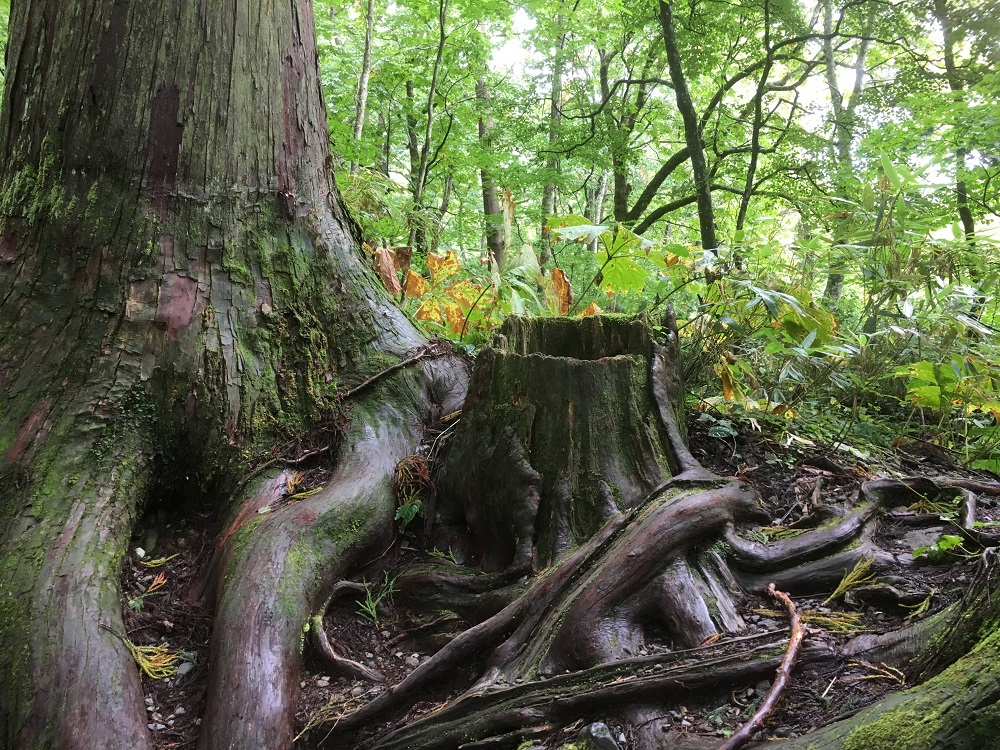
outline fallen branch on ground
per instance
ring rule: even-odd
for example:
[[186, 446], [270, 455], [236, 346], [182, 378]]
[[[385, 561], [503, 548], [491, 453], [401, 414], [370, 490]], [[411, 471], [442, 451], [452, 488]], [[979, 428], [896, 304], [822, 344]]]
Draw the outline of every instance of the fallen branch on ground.
[[737, 750], [747, 743], [760, 728], [776, 706], [788, 684], [791, 672], [795, 664], [805, 634], [794, 604], [788, 595], [778, 591], [772, 583], [768, 589], [768, 594], [786, 606], [790, 622], [790, 631], [788, 647], [777, 673], [775, 681], [761, 705], [749, 721], [720, 746], [719, 750]]

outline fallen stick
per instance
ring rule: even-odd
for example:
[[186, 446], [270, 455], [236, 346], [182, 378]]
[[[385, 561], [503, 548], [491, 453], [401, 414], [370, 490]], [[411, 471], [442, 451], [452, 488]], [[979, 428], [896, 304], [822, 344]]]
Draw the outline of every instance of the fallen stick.
[[762, 726], [773, 710], [782, 696], [787, 686], [803, 640], [805, 636], [795, 605], [787, 594], [776, 590], [774, 583], [768, 586], [768, 594], [786, 607], [790, 622], [790, 632], [787, 650], [777, 672], [775, 681], [767, 695], [751, 719], [720, 746], [719, 750], [737, 750], [747, 743]]

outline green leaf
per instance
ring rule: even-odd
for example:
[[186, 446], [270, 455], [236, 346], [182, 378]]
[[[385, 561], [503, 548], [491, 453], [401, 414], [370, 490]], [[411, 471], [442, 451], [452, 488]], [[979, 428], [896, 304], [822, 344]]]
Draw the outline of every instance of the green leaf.
[[912, 402], [917, 406], [935, 409], [940, 409], [941, 405], [941, 388], [933, 385], [910, 387], [908, 393]]
[[606, 291], [627, 293], [632, 292], [642, 291], [649, 273], [630, 256], [626, 255], [618, 257], [612, 257], [606, 250], [598, 253], [598, 260], [602, 265], [600, 287]]
[[886, 176], [894, 190], [900, 190], [902, 184], [899, 174], [889, 158], [886, 154], [882, 153], [881, 156], [881, 165], [886, 175]]
[[551, 227], [550, 230], [553, 236], [559, 240], [573, 242], [580, 242], [587, 244], [601, 237], [610, 231], [610, 227], [605, 226], [586, 224], [560, 227]]

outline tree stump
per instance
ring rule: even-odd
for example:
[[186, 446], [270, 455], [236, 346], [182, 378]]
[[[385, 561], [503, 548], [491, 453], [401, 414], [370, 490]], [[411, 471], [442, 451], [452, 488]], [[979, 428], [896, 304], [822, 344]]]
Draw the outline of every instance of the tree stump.
[[458, 432], [438, 479], [439, 496], [447, 503], [438, 509], [446, 522], [464, 522], [472, 533], [478, 565], [491, 572], [511, 567], [539, 570], [590, 537], [612, 516], [632, 508], [668, 477], [697, 466], [684, 445], [682, 389], [676, 333], [672, 316], [663, 321], [661, 342], [645, 318], [597, 316], [580, 319], [510, 317], [478, 357]]

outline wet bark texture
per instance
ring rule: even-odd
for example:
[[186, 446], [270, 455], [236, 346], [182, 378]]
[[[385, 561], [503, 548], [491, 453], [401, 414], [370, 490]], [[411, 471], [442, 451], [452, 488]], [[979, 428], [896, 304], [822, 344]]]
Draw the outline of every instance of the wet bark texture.
[[[261, 9], [239, 1], [123, 4], [93, 0], [17, 3], [11, 15], [6, 98], [0, 116], [0, 461], [0, 669], [11, 677], [0, 689], [0, 746], [142, 748], [150, 745], [136, 667], [120, 639], [119, 565], [139, 510], [150, 498], [168, 506], [187, 496], [221, 504], [251, 464], [268, 454], [276, 429], [303, 430], [333, 414], [337, 390], [389, 364], [422, 339], [378, 290], [356, 253], [357, 241], [330, 177], [326, 125], [316, 65], [311, 6], [288, 0]], [[412, 451], [419, 414], [447, 395], [447, 386], [429, 394], [430, 370], [413, 370], [375, 389], [361, 405], [339, 489], [244, 530], [220, 595], [220, 616], [213, 660], [229, 702], [209, 698], [214, 747], [287, 747], [292, 739], [288, 709], [297, 683], [287, 677], [298, 663], [300, 626], [327, 579], [316, 570], [325, 563], [348, 565], [367, 548], [339, 531], [354, 505], [366, 509], [353, 528], [373, 542], [391, 529], [393, 458]], [[366, 461], [374, 471], [362, 487], [357, 461]], [[253, 656], [232, 646], [242, 639]]]

